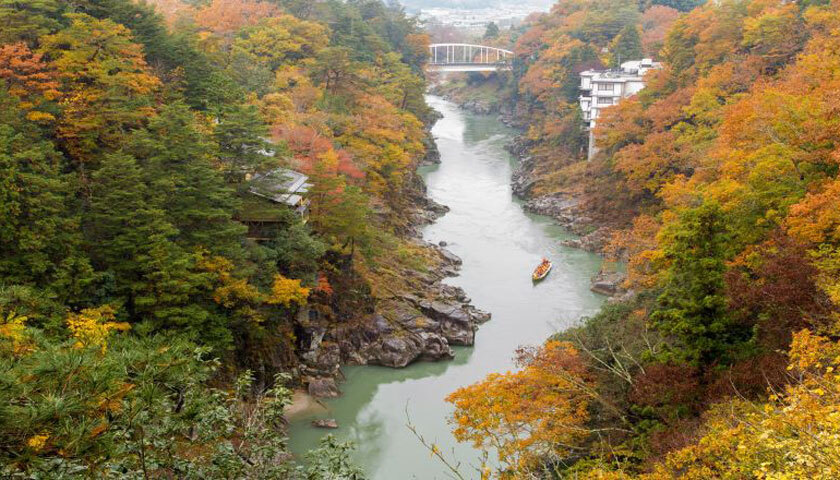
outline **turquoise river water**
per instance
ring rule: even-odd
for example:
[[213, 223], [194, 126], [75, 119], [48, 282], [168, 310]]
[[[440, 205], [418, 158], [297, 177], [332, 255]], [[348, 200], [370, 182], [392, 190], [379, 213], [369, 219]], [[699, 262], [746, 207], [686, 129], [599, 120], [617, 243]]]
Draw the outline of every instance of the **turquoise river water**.
[[[347, 381], [340, 386], [344, 396], [325, 402], [329, 411], [296, 418], [290, 427], [291, 449], [298, 454], [316, 446], [320, 437], [331, 432], [341, 439], [352, 439], [357, 445], [355, 458], [372, 480], [437, 479], [451, 478], [407, 428], [406, 411], [423, 437], [438, 444], [447, 456], [460, 460], [466, 478], [476, 477], [468, 465], [477, 463], [478, 453], [468, 445], [455, 442], [446, 419], [453, 409], [443, 401], [446, 395], [460, 387], [478, 381], [491, 372], [508, 371], [513, 365], [513, 354], [518, 346], [539, 344], [552, 334], [573, 325], [583, 316], [597, 312], [604, 298], [589, 291], [589, 279], [596, 273], [602, 261], [598, 256], [559, 245], [571, 236], [548, 218], [524, 213], [520, 202], [511, 195], [510, 178], [515, 161], [503, 148], [515, 134], [495, 117], [472, 115], [437, 97], [429, 97], [428, 102], [444, 116], [432, 130], [441, 153], [441, 165], [421, 168], [431, 198], [452, 208], [450, 212], [424, 230], [424, 237], [431, 242], [447, 241], [449, 249], [464, 260], [459, 276], [446, 281], [463, 288], [477, 307], [492, 313], [492, 319], [478, 330], [474, 347], [457, 347], [455, 360], [437, 363], [416, 363], [402, 370], [368, 366], [343, 368]], [[544, 255], [555, 263], [550, 276], [535, 286], [529, 276]], [[336, 418], [341, 428], [329, 432], [309, 426], [314, 418]]]

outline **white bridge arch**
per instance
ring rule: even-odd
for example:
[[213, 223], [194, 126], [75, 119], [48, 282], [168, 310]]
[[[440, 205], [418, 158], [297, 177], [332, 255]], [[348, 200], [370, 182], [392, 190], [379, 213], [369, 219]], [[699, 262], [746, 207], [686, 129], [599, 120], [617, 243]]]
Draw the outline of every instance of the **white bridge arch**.
[[429, 61], [426, 69], [430, 71], [453, 72], [480, 72], [510, 70], [512, 61], [515, 56], [514, 52], [494, 47], [460, 43], [442, 43], [429, 45]]

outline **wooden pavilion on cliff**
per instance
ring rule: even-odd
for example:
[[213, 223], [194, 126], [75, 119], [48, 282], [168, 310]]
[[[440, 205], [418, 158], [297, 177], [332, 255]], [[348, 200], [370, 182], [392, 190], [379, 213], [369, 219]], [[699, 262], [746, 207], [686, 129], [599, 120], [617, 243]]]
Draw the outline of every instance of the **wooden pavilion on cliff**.
[[288, 211], [294, 212], [306, 221], [310, 201], [305, 197], [311, 185], [308, 178], [305, 174], [285, 168], [278, 168], [251, 178], [247, 190], [242, 196], [242, 206], [237, 219], [248, 227], [247, 238], [258, 241], [266, 241], [274, 238], [274, 232], [279, 224], [288, 222]]

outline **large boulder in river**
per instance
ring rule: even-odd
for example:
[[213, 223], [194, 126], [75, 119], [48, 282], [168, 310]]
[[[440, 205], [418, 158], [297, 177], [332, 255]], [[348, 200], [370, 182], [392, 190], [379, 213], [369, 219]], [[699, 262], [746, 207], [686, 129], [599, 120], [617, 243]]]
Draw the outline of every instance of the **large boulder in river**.
[[445, 338], [437, 334], [425, 332], [419, 334], [424, 342], [423, 352], [421, 356], [421, 360], [432, 361], [439, 361], [454, 358], [454, 353], [450, 346], [450, 342]]
[[470, 314], [461, 303], [454, 303], [438, 301], [419, 300], [417, 305], [421, 312], [430, 318], [438, 322], [441, 328], [441, 332], [450, 344], [455, 345], [473, 345], [476, 327]]
[[319, 377], [317, 378], [313, 378], [309, 380], [308, 389], [308, 393], [312, 396], [318, 398], [332, 398], [340, 396], [341, 392], [338, 388], [334, 378], [328, 377]]
[[331, 429], [335, 429], [339, 428], [338, 422], [334, 419], [330, 418], [331, 419], [323, 419], [315, 420], [311, 422], [312, 426], [318, 428]]
[[423, 343], [419, 336], [413, 335], [403, 335], [399, 336], [391, 336], [384, 338], [381, 342], [376, 356], [369, 360], [373, 363], [398, 368], [404, 367], [419, 357], [422, 351]]

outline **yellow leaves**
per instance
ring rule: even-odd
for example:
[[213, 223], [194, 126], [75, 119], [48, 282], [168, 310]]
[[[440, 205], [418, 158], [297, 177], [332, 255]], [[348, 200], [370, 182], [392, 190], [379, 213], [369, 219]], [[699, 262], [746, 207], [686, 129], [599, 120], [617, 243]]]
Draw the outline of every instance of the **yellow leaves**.
[[0, 326], [0, 336], [2, 336], [14, 340], [21, 340], [24, 334], [25, 323], [28, 319], [27, 317], [18, 315], [14, 312], [9, 312], [4, 318], [0, 317], [4, 321]]
[[201, 252], [198, 264], [199, 268], [215, 275], [218, 285], [213, 292], [213, 298], [215, 302], [227, 308], [232, 308], [242, 302], [260, 302], [263, 300], [261, 292], [255, 287], [249, 284], [246, 279], [236, 278], [232, 273], [234, 266], [233, 262], [223, 257], [217, 256], [207, 257]]
[[238, 278], [233, 274], [234, 265], [230, 260], [219, 256], [207, 256], [206, 252], [199, 251], [197, 264], [200, 269], [209, 273], [213, 276], [214, 289], [213, 294], [214, 301], [224, 307], [235, 311], [253, 321], [258, 322], [263, 321], [263, 314], [257, 308], [261, 305], [284, 305], [287, 309], [294, 303], [298, 305], [305, 305], [310, 292], [310, 288], [303, 287], [300, 279], [289, 279], [281, 275], [275, 275], [270, 293], [266, 294], [243, 278]]
[[99, 400], [97, 404], [97, 410], [103, 413], [109, 412], [116, 413], [121, 411], [123, 406], [122, 402], [125, 396], [135, 388], [135, 385], [131, 383], [123, 383], [118, 390], [107, 395], [103, 395]]
[[840, 362], [840, 344], [827, 338], [817, 336], [806, 330], [794, 334], [788, 370], [796, 372], [791, 384], [782, 391], [772, 393], [764, 403], [753, 403], [737, 400], [713, 407], [706, 421], [705, 434], [697, 443], [671, 453], [664, 462], [656, 466], [653, 473], [641, 477], [646, 479], [681, 478], [700, 479], [713, 478], [834, 479], [840, 475], [840, 383], [832, 374]]
[[51, 67], [56, 70], [58, 79], [62, 81], [61, 112], [57, 120], [57, 133], [66, 144], [67, 150], [75, 160], [84, 162], [94, 159], [98, 149], [104, 146], [117, 147], [127, 131], [140, 126], [153, 112], [150, 95], [163, 84], [151, 71], [145, 59], [141, 45], [133, 42], [131, 32], [124, 26], [107, 19], [102, 20], [80, 13], [67, 14], [71, 26], [40, 39], [41, 48], [39, 52], [51, 58]]
[[272, 292], [267, 303], [277, 304], [281, 304], [289, 308], [293, 302], [303, 307], [306, 303], [311, 289], [301, 286], [301, 280], [297, 279], [289, 279], [279, 274], [275, 276], [272, 288]]
[[242, 35], [234, 41], [234, 49], [245, 52], [255, 61], [263, 63], [273, 71], [284, 64], [296, 62], [303, 58], [311, 58], [328, 45], [329, 41], [326, 28], [320, 24], [299, 19], [293, 16], [284, 14], [267, 18], [260, 21], [258, 25], [242, 30]]
[[827, 244], [823, 244], [816, 250], [811, 253], [813, 264], [818, 268], [818, 274], [816, 277], [816, 284], [829, 298], [833, 302], [835, 306], [840, 306], [840, 248], [834, 247]]
[[75, 348], [99, 347], [104, 355], [107, 349], [107, 340], [113, 331], [125, 331], [131, 328], [129, 324], [122, 322], [113, 322], [116, 310], [110, 305], [104, 305], [99, 307], [86, 309], [77, 314], [72, 313], [66, 318], [67, 325], [71, 332], [72, 337], [76, 339]]
[[789, 356], [790, 356], [790, 363], [789, 367], [801, 371], [806, 371], [820, 368], [825, 364], [836, 364], [840, 353], [840, 345], [837, 344], [824, 337], [816, 335], [808, 330], [803, 330], [793, 334]]
[[37, 434], [30, 437], [26, 440], [26, 445], [30, 448], [36, 452], [40, 452], [45, 447], [48, 440], [51, 436], [46, 432], [42, 432], [44, 433]]
[[25, 324], [28, 319], [26, 316], [20, 315], [13, 311], [4, 314], [0, 309], [0, 339], [10, 340], [12, 353], [15, 355], [21, 355], [33, 350], [25, 331]]
[[55, 116], [51, 114], [45, 112], [35, 111], [29, 111], [26, 116], [27, 119], [36, 123], [47, 123], [51, 122], [55, 120]]
[[782, 61], [794, 54], [803, 34], [802, 23], [798, 15], [800, 7], [795, 4], [783, 4], [766, 10], [760, 15], [746, 18], [744, 22], [744, 28], [742, 44], [765, 57], [765, 60]]

